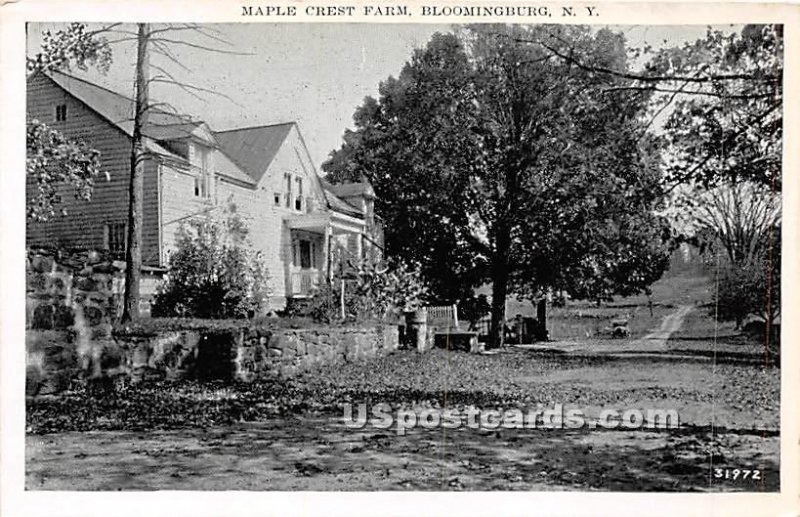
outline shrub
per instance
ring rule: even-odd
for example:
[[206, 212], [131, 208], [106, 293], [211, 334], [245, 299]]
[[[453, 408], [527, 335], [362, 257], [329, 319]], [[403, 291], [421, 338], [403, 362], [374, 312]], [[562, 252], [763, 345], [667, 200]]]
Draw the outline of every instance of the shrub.
[[315, 293], [307, 308], [307, 314], [317, 321], [330, 322], [341, 318], [341, 280], [345, 278], [345, 319], [349, 321], [360, 321], [395, 317], [406, 311], [414, 310], [422, 304], [428, 293], [427, 287], [423, 283], [419, 267], [395, 260], [383, 261], [369, 257], [364, 259], [348, 261], [347, 265], [331, 283], [323, 283]]
[[252, 317], [268, 310], [268, 273], [261, 253], [253, 251], [248, 242], [246, 226], [237, 213], [234, 205], [229, 205], [222, 219], [210, 217], [194, 219], [182, 225], [178, 233], [177, 248], [170, 256], [168, 270], [165, 280], [155, 297], [152, 312], [155, 317], [189, 317], [218, 319]]

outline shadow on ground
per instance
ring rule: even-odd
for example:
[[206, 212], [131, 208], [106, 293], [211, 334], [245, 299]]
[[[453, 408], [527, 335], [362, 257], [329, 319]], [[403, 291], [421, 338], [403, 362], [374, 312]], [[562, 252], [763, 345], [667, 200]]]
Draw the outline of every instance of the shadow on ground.
[[[779, 490], [778, 437], [755, 434], [711, 433], [707, 428], [674, 432], [501, 429], [497, 431], [459, 430], [413, 430], [401, 437], [394, 430], [350, 429], [334, 418], [283, 418], [269, 422], [203, 430], [178, 430], [147, 433], [119, 432], [69, 433], [28, 438], [27, 489], [130, 490], [535, 490], [683, 491], [772, 491]], [[714, 476], [716, 468], [759, 469], [760, 480], [726, 480]]]

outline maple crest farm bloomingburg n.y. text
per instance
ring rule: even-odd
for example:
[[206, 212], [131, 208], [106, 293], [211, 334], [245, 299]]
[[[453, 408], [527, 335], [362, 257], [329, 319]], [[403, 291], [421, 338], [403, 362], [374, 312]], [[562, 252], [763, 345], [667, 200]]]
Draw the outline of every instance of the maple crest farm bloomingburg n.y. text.
[[[482, 6], [477, 5], [449, 6], [424, 5], [413, 8], [406, 5], [385, 6], [371, 5], [360, 6], [350, 5], [308, 5], [299, 9], [295, 6], [263, 5], [243, 5], [242, 10], [242, 16], [277, 17], [293, 17], [299, 14], [317, 17], [349, 17], [357, 15], [386, 17], [403, 16], [409, 16], [416, 14], [427, 17], [447, 17], [451, 16], [470, 17], [508, 17], [531, 18], [548, 18], [553, 16], [553, 11], [550, 6], [545, 5], [509, 6], [498, 5]], [[563, 7], [560, 12], [561, 16], [576, 16], [576, 9], [571, 7]], [[584, 14], [591, 16], [597, 16], [596, 7], [586, 5]]]

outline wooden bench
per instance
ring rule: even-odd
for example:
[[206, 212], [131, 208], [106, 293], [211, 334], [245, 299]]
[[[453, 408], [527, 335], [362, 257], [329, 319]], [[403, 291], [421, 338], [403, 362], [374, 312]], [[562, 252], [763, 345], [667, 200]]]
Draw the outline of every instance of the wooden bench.
[[448, 306], [431, 306], [427, 307], [427, 322], [429, 337], [432, 341], [433, 347], [443, 348], [449, 350], [461, 350], [469, 352], [476, 352], [480, 351], [480, 345], [478, 341], [478, 332], [460, 328], [459, 323], [457, 305], [450, 305]]

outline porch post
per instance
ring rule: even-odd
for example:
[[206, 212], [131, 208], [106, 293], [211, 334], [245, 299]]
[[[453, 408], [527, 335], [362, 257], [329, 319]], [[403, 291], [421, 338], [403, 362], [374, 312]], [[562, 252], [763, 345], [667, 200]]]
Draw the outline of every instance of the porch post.
[[331, 274], [331, 240], [332, 228], [330, 222], [328, 222], [325, 227], [323, 242], [324, 266], [326, 273], [326, 281], [330, 282], [332, 277]]

